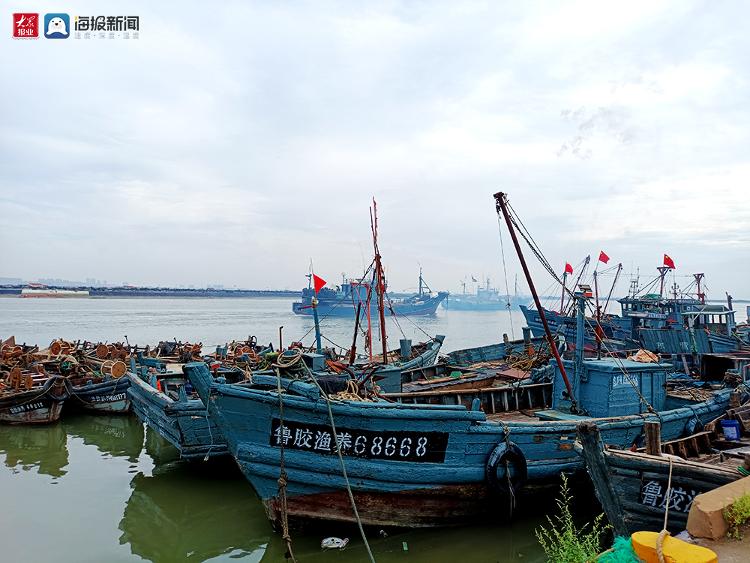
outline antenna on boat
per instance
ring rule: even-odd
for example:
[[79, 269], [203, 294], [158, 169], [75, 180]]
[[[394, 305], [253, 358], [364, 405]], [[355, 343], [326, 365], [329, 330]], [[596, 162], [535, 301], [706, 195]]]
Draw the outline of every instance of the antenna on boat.
[[514, 229], [512, 220], [507, 209], [507, 195], [501, 191], [493, 195], [496, 202], [496, 212], [502, 212], [504, 218], [520, 262], [523, 271], [543, 325], [545, 333], [550, 349], [554, 356], [564, 382], [571, 401], [571, 413], [577, 413], [577, 406], [572, 387], [550, 330], [543, 307], [542, 307], [531, 276]]
[[[385, 320], [384, 317], [384, 303], [385, 281], [381, 258], [378, 247], [377, 232], [378, 225], [377, 218], [377, 208], [375, 199], [373, 197], [373, 205], [370, 211], [371, 227], [373, 238], [373, 245], [375, 254], [376, 276], [376, 294], [377, 294], [381, 336], [382, 344], [382, 364], [388, 364]], [[421, 285], [421, 271], [420, 273], [420, 287]]]

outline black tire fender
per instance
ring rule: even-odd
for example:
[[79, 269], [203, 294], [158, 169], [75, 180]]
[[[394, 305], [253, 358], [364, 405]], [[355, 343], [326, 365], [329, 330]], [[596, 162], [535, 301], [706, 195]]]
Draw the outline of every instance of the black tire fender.
[[[503, 442], [496, 445], [486, 461], [485, 472], [487, 483], [491, 490], [503, 496], [517, 495], [527, 479], [527, 461], [521, 449], [512, 442]], [[498, 477], [498, 467], [505, 471], [506, 463], [508, 469], [512, 469], [510, 481], [506, 476]]]

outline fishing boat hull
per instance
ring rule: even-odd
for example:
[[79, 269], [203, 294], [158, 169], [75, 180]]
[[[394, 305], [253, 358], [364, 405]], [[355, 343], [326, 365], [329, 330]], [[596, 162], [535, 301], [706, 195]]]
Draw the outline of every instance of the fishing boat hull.
[[175, 401], [165, 394], [153, 387], [132, 372], [127, 374], [130, 384], [127, 393], [133, 411], [141, 421], [178, 449], [181, 457], [187, 459], [201, 459], [207, 457], [217, 457], [228, 454], [226, 443], [219, 429], [209, 416], [204, 404], [199, 399], [189, 399], [185, 401]]
[[124, 414], [130, 412], [131, 404], [127, 391], [130, 386], [130, 381], [126, 376], [96, 383], [92, 382], [81, 385], [71, 386], [71, 403], [81, 409], [92, 412], [111, 414]]
[[[622, 451], [605, 448], [596, 425], [579, 426], [579, 437], [587, 468], [597, 495], [617, 535], [627, 535], [640, 530], [661, 530], [664, 524], [664, 512], [669, 501], [668, 529], [674, 533], [685, 529], [690, 507], [695, 496], [743, 477], [736, 469], [672, 457], [650, 455], [642, 452]], [[668, 502], [666, 496], [671, 473], [671, 490]]]
[[691, 330], [679, 327], [675, 328], [653, 329], [639, 329], [638, 334], [643, 344], [644, 348], [662, 354], [684, 355], [718, 353], [727, 353], [736, 351], [744, 345], [739, 338], [724, 334], [702, 330]]
[[[486, 454], [501, 438], [503, 428], [496, 426], [494, 435], [468, 435], [473, 422], [485, 420], [482, 412], [466, 411], [463, 407], [416, 407], [394, 403], [354, 403], [334, 401], [331, 406], [348, 476], [361, 520], [366, 525], [413, 527], [449, 525], [479, 517], [488, 510], [491, 491], [484, 481], [484, 461]], [[280, 516], [278, 486], [281, 445], [284, 445], [284, 470], [287, 475], [287, 515], [291, 518], [355, 521], [339, 459], [330, 441], [332, 432], [325, 399], [283, 393], [283, 424], [281, 420], [278, 395], [264, 390], [213, 382], [202, 364], [188, 364], [186, 373], [208, 405], [209, 411], [226, 434], [232, 455], [264, 504], [270, 519], [276, 523]]]
[[[434, 315], [439, 305], [445, 298], [447, 294], [441, 293], [436, 296], [427, 297], [401, 302], [396, 302], [385, 308], [384, 312], [387, 317], [393, 314], [400, 316], [423, 316]], [[317, 313], [322, 317], [345, 317], [355, 319], [357, 311], [357, 302], [351, 299], [321, 299], [317, 305]], [[310, 298], [306, 297], [302, 301], [292, 303], [292, 310], [295, 314], [313, 316], [313, 309]], [[371, 314], [373, 319], [377, 318], [378, 312], [376, 304], [371, 302]], [[360, 314], [366, 314], [366, 306], [362, 308], [365, 312]]]
[[[561, 471], [575, 472], [583, 469], [583, 461], [573, 447], [578, 416], [564, 420], [488, 421], [478, 402], [472, 401], [472, 411], [460, 405], [414, 405], [402, 403], [331, 401], [330, 406], [336, 429], [334, 436], [326, 402], [309, 383], [285, 380], [286, 392], [279, 395], [272, 390], [214, 382], [204, 364], [187, 364], [185, 371], [227, 439], [230, 452], [264, 504], [272, 521], [278, 520], [280, 503], [278, 488], [282, 445], [287, 479], [287, 516], [313, 519], [355, 521], [352, 510], [346, 508], [347, 488], [363, 503], [357, 506], [360, 520], [367, 525], [414, 527], [451, 525], [499, 512], [498, 506], [507, 507], [526, 481], [542, 484], [556, 478]], [[608, 443], [630, 446], [642, 432], [645, 420], [661, 418], [666, 436], [682, 436], [691, 420], [709, 421], [722, 409], [721, 399], [662, 413], [599, 419]], [[339, 441], [349, 481], [344, 478], [334, 443]], [[283, 401], [283, 416], [278, 405]]]
[[57, 375], [48, 379], [41, 388], [13, 393], [0, 398], [0, 422], [8, 424], [46, 424], [54, 422], [59, 419], [64, 403], [69, 397], [69, 390], [65, 378]]

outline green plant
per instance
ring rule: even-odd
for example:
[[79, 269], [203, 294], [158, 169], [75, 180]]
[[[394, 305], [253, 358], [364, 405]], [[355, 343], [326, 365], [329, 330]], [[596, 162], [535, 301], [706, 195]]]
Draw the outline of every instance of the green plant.
[[562, 481], [559, 497], [556, 501], [559, 513], [551, 517], [547, 514], [547, 520], [549, 527], [541, 526], [535, 530], [535, 534], [549, 561], [556, 563], [582, 563], [592, 561], [599, 553], [602, 536], [611, 526], [603, 525], [604, 513], [597, 516], [591, 524], [587, 523], [579, 528], [575, 524], [571, 509], [572, 499], [566, 475], [561, 474]]
[[741, 527], [750, 520], [750, 492], [739, 498], [733, 503], [722, 511], [725, 521], [729, 524], [728, 537], [739, 540], [742, 539]]

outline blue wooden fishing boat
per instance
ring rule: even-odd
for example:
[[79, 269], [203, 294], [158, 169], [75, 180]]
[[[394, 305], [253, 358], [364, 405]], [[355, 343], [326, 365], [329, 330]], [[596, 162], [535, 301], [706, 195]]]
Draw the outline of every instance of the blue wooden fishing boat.
[[[621, 352], [641, 349], [642, 344], [632, 337], [629, 330], [625, 330], [620, 323], [611, 321], [611, 316], [605, 316], [598, 322], [602, 329], [602, 348], [611, 352]], [[576, 317], [564, 314], [545, 308], [544, 313], [550, 329], [557, 337], [562, 336], [571, 350], [577, 346], [576, 325]], [[531, 308], [526, 305], [519, 305], [528, 326], [536, 337], [544, 336], [544, 328], [538, 308]], [[586, 329], [584, 333], [584, 346], [587, 351], [595, 351], [597, 348], [596, 319], [588, 317], [586, 324]]]
[[114, 414], [122, 414], [130, 412], [130, 401], [127, 391], [130, 386], [130, 380], [126, 377], [121, 377], [116, 379], [112, 378], [97, 382], [91, 379], [78, 385], [71, 385], [70, 393], [71, 403], [85, 410], [94, 412]]
[[73, 374], [68, 377], [71, 405], [90, 412], [114, 414], [123, 414], [129, 412], [131, 406], [127, 391], [130, 386], [130, 380], [126, 377], [127, 367], [123, 361], [106, 361], [101, 364], [100, 372], [79, 374]]
[[372, 361], [359, 360], [345, 368], [360, 380], [364, 378], [377, 384], [382, 392], [392, 392], [401, 390], [402, 375], [405, 371], [426, 368], [435, 364], [445, 337], [444, 335], [437, 335], [428, 341], [412, 345], [411, 339], [401, 339], [399, 350], [389, 351], [386, 355], [388, 363], [383, 364], [383, 355], [374, 356]]
[[[285, 524], [289, 518], [359, 521], [364, 524], [414, 527], [448, 525], [499, 512], [499, 501], [512, 505], [526, 482], [544, 482], [564, 471], [578, 471], [584, 466], [573, 445], [577, 423], [586, 420], [597, 422], [606, 443], [625, 448], [639, 441], [645, 421], [660, 420], [664, 438], [678, 437], [715, 418], [727, 406], [730, 389], [714, 389], [680, 395], [665, 389], [669, 366], [616, 359], [586, 360], [580, 346], [574, 362], [561, 360], [551, 333], [545, 326], [545, 335], [555, 358], [555, 376], [548, 397], [552, 407], [529, 411], [493, 404], [491, 393], [473, 398], [471, 406], [393, 403], [382, 399], [362, 400], [355, 382], [345, 373], [336, 381], [308, 370], [306, 377], [289, 378], [284, 374], [254, 376], [252, 382], [233, 384], [212, 377], [204, 363], [188, 363], [184, 370], [227, 440], [229, 450], [263, 502], [271, 520]], [[504, 194], [497, 194], [498, 210], [502, 209], [520, 259], [522, 255], [505, 208]], [[583, 339], [585, 299], [578, 295], [578, 336]], [[526, 264], [521, 261], [534, 298], [539, 303]]]
[[384, 390], [387, 397], [392, 398], [410, 393], [423, 393], [436, 389], [445, 389], [456, 390], [481, 388], [525, 380], [529, 377], [532, 369], [547, 363], [550, 356], [546, 341], [540, 338], [531, 338], [529, 327], [523, 327], [524, 337], [519, 340], [510, 341], [505, 333], [503, 343], [457, 350], [440, 357], [439, 363], [402, 370], [400, 388]]
[[[359, 312], [361, 318], [368, 315], [368, 307], [371, 315], [376, 315], [378, 306], [376, 300], [371, 298], [376, 294], [376, 285], [374, 280], [367, 281], [361, 280], [343, 280], [341, 285], [332, 288], [324, 287], [317, 292], [317, 310], [318, 314], [325, 317], [342, 317], [355, 318]], [[438, 292], [434, 294], [427, 288], [420, 271], [418, 292], [414, 294], [396, 298], [386, 298], [386, 304], [385, 315], [408, 316], [418, 316], [433, 315], [442, 301], [447, 297], [448, 292]], [[310, 285], [302, 291], [302, 300], [292, 304], [292, 309], [295, 314], [304, 315], [313, 315], [313, 300], [316, 296], [316, 290]]]
[[139, 419], [178, 449], [181, 457], [187, 459], [201, 459], [226, 455], [227, 451], [226, 443], [219, 429], [209, 416], [204, 405], [195, 393], [191, 385], [182, 372], [182, 365], [176, 364], [168, 365], [156, 359], [140, 357], [138, 366], [132, 365], [127, 377], [130, 383], [127, 393], [132, 405], [132, 409]]
[[[605, 314], [598, 320], [590, 318], [586, 324], [585, 343], [587, 349], [597, 349], [596, 327], [601, 326], [601, 334], [606, 340], [603, 348], [612, 351], [630, 350], [641, 347], [659, 354], [681, 356], [690, 364], [697, 363], [696, 358], [703, 354], [732, 352], [747, 347], [748, 343], [736, 330], [735, 313], [730, 306], [706, 303], [700, 284], [704, 274], [694, 274], [697, 286], [697, 297], [678, 295], [676, 286], [672, 296], [665, 296], [663, 288], [666, 269], [659, 268], [660, 275], [651, 284], [661, 281], [661, 292], [640, 294], [636, 288], [626, 297], [618, 300], [621, 307], [621, 315]], [[575, 345], [575, 316], [545, 309], [545, 315], [552, 331], [564, 335], [567, 341]], [[521, 310], [535, 335], [543, 335], [543, 327], [538, 310], [522, 305]]]
[[[497, 510], [497, 497], [518, 494], [525, 481], [546, 481], [563, 471], [581, 470], [582, 460], [573, 449], [577, 421], [595, 419], [608, 443], [626, 448], [639, 441], [644, 421], [661, 419], [666, 437], [676, 437], [716, 417], [727, 406], [729, 390], [717, 392], [704, 401], [667, 397], [662, 386], [666, 379], [666, 367], [632, 363], [621, 365], [611, 360], [583, 360], [579, 388], [583, 395], [577, 411], [594, 413], [595, 417], [572, 413], [559, 388], [551, 394], [552, 409], [503, 412], [499, 404], [496, 415], [489, 416], [480, 409], [492, 410], [488, 400], [474, 399], [470, 410], [462, 405], [432, 405], [338, 400], [322, 392], [312, 378], [306, 381], [257, 375], [251, 384], [230, 384], [212, 379], [204, 363], [191, 363], [184, 368], [226, 439], [232, 455], [263, 501], [273, 522], [280, 518], [281, 500], [278, 495], [279, 465], [282, 445], [288, 482], [286, 492], [289, 517], [354, 520], [346, 487], [352, 488], [362, 523], [414, 527], [453, 524]], [[655, 413], [649, 413], [624, 378], [633, 378], [637, 387], [651, 399]], [[344, 479], [335, 444], [338, 439], [349, 480]], [[275, 388], [280, 384], [285, 392], [279, 394]]]
[[[742, 478], [750, 471], [746, 456], [750, 442], [746, 437], [731, 441], [720, 437], [710, 422], [706, 430], [680, 439], [661, 442], [658, 449], [654, 452], [619, 450], [605, 447], [596, 424], [582, 423], [578, 428], [579, 443], [575, 446], [582, 451], [597, 496], [616, 535], [629, 535], [638, 530], [658, 531], [664, 527], [664, 509], [669, 505], [668, 529], [675, 533], [685, 529], [691, 505], [697, 495]], [[746, 406], [741, 408], [746, 416], [750, 408]]]

